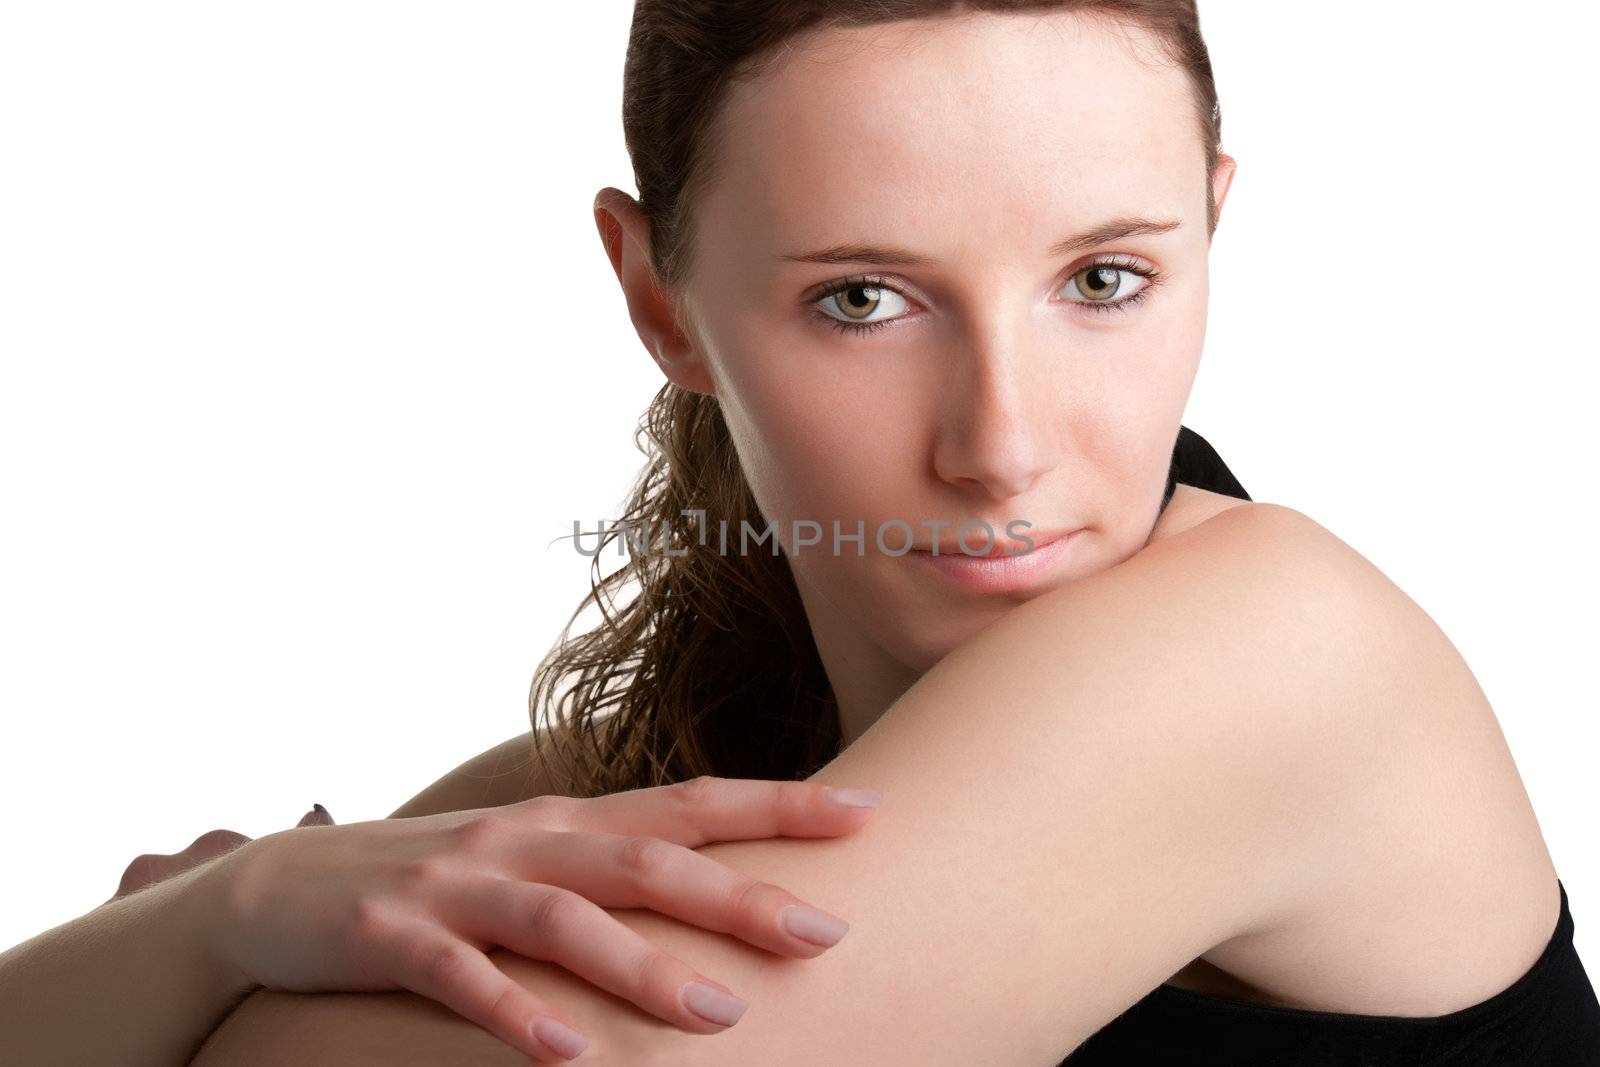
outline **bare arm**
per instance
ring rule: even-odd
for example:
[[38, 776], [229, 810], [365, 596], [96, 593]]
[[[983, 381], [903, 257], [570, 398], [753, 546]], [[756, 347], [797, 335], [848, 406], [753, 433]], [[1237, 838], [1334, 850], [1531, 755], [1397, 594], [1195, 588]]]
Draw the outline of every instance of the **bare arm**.
[[405, 818], [508, 804], [546, 793], [549, 786], [533, 762], [531, 730], [501, 743], [469, 759], [423, 790], [387, 817]]
[[[188, 1062], [205, 1039], [257, 986], [223, 968], [211, 953], [212, 935], [204, 922], [214, 911], [199, 898], [198, 871], [190, 871], [110, 902], [0, 953], [0, 1062], [34, 1065], [104, 1063], [165, 1065]], [[551, 784], [531, 764], [532, 731], [509, 739], [463, 763], [404, 804], [390, 819], [511, 803], [548, 792]]]
[[[505, 805], [561, 791], [560, 783], [552, 781], [550, 769], [562, 760], [551, 743], [550, 728], [540, 729], [540, 743], [545, 757], [541, 763], [533, 758], [533, 731], [528, 731], [502, 742], [462, 763], [405, 803], [388, 817], [393, 819]], [[592, 725], [595, 737], [604, 740], [609, 724], [605, 718]], [[566, 723], [553, 729], [566, 730]]]
[[[1328, 831], [1364, 773], [1359, 743], [1405, 707], [1405, 673], [1392, 662], [1422, 624], [1376, 569], [1302, 515], [1270, 504], [1234, 509], [1104, 572], [1021, 606], [947, 656], [814, 780], [884, 789], [887, 797], [873, 822], [848, 840], [715, 843], [700, 850], [759, 879], [787, 884], [852, 922], [852, 935], [828, 956], [799, 965], [650, 911], [615, 911], [618, 918], [664, 949], [720, 975], [753, 1005], [738, 1025], [713, 1037], [680, 1033], [550, 965], [501, 951], [493, 956], [509, 976], [561, 1006], [592, 1040], [583, 1063], [696, 1065], [854, 1063], [1043, 1065], [1061, 1057], [1197, 955], [1240, 936], [1270, 929], [1351, 861]], [[411, 1049], [476, 1050], [462, 1026], [398, 997], [256, 995], [221, 1027], [196, 1063], [269, 1064], [292, 1046], [305, 1063], [424, 1063]]]
[[231, 973], [211, 955], [207, 917], [215, 913], [207, 903], [206, 863], [130, 895], [116, 898], [77, 918], [42, 933], [0, 954], [0, 1063], [40, 1067], [103, 1064], [161, 1067], [187, 1062], [208, 1035], [256, 986]]

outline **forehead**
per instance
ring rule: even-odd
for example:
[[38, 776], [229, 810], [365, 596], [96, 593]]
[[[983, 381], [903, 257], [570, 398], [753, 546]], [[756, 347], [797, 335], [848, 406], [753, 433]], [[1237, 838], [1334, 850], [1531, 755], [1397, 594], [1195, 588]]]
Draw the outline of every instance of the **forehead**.
[[701, 218], [740, 219], [740, 241], [747, 245], [764, 231], [786, 245], [890, 233], [926, 247], [936, 232], [958, 239], [1021, 229], [1051, 218], [1053, 230], [1028, 242], [1042, 250], [1061, 226], [1127, 211], [1181, 211], [1192, 198], [1203, 204], [1204, 155], [1188, 78], [1147, 30], [1067, 13], [981, 14], [815, 30], [790, 41], [781, 58], [756, 77], [733, 84], [717, 116], [716, 159]]

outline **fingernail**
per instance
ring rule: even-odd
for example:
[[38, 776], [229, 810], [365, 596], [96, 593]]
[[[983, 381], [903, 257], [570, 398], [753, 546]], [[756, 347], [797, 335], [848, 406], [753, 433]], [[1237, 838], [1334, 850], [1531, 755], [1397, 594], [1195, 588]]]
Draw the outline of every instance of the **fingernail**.
[[681, 992], [683, 1003], [692, 1013], [719, 1025], [730, 1026], [737, 1022], [748, 1007], [748, 1003], [739, 997], [699, 982], [689, 982], [684, 985]]
[[848, 930], [848, 924], [842, 920], [806, 906], [790, 905], [780, 910], [780, 919], [785, 929], [794, 936], [808, 942], [826, 947], [830, 947], [838, 942]]
[[313, 810], [318, 813], [326, 817], [331, 817], [326, 809], [319, 803], [314, 803]]
[[829, 786], [824, 788], [824, 796], [832, 803], [847, 807], [877, 807], [884, 797], [881, 792], [867, 789], [835, 787]]
[[534, 1036], [565, 1059], [572, 1059], [582, 1053], [589, 1043], [587, 1039], [575, 1031], [552, 1018], [542, 1017], [534, 1023], [532, 1029]]

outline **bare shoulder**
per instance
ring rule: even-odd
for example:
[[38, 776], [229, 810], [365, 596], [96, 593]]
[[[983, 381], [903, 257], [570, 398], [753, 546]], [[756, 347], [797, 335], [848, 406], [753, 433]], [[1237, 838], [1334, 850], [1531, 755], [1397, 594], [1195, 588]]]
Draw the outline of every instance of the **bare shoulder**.
[[[1122, 568], [1180, 571], [1193, 582], [1224, 581], [1247, 587], [1253, 593], [1272, 598], [1256, 606], [1283, 613], [1279, 621], [1310, 613], [1314, 636], [1323, 642], [1372, 640], [1385, 647], [1397, 636], [1393, 628], [1411, 627], [1413, 639], [1444, 638], [1433, 620], [1369, 559], [1311, 516], [1292, 507], [1264, 501], [1245, 501], [1185, 485], [1190, 495], [1178, 493], [1146, 547]], [[1341, 649], [1360, 656], [1377, 650], [1344, 643]]]
[[[1239, 633], [1264, 620], [1273, 630], [1297, 620], [1310, 628], [1304, 637], [1326, 643], [1338, 639], [1355, 642], [1368, 634], [1374, 611], [1400, 619], [1414, 606], [1364, 557], [1315, 520], [1294, 508], [1263, 501], [1246, 501], [1182, 485], [1145, 546], [1122, 563], [1079, 584], [1101, 584], [1115, 595], [1184, 603], [1196, 610], [1216, 610], [1212, 623]], [[1326, 648], [1323, 659], [1332, 661], [1335, 652], [1360, 653], [1348, 644]]]
[[[540, 729], [539, 748], [542, 758], [535, 758], [534, 732], [530, 730], [500, 743], [462, 763], [398, 808], [387, 818], [402, 818], [510, 804], [565, 790], [561, 773], [563, 748], [555, 743], [555, 735], [570, 737], [571, 731], [567, 724]], [[595, 738], [603, 740], [608, 731], [609, 719], [601, 718], [592, 725]]]
[[[1022, 604], [945, 656], [813, 780], [882, 789], [887, 800], [862, 833], [824, 841], [715, 841], [698, 852], [849, 919], [850, 936], [827, 955], [800, 966], [647, 909], [611, 911], [614, 919], [749, 998], [753, 1008], [736, 1026], [708, 1041], [641, 1018], [556, 967], [496, 952], [495, 961], [523, 987], [560, 1008], [594, 1043], [584, 1057], [598, 1063], [959, 1063], [1053, 1063], [1199, 953], [1243, 935], [1275, 927], [1283, 896], [1326, 881], [1346, 863], [1326, 857], [1315, 834], [1356, 774], [1321, 742], [1338, 695], [1322, 685], [1286, 700], [1283, 665], [1301, 660], [1312, 621], [1281, 625], [1295, 573], [1309, 532], [1297, 515], [1261, 506], [1229, 511], [1143, 550], [1123, 564]], [[301, 1035], [302, 1062], [331, 1062], [359, 1044], [409, 1064], [421, 1042], [390, 1028], [391, 1002], [340, 997], [338, 1008], [273, 1001], [217, 1039], [219, 1051]], [[432, 1010], [403, 1020], [405, 1026], [434, 1026]], [[938, 967], [906, 967], [907, 959], [938, 959]]]
[[1228, 510], [1258, 506], [1258, 502], [1238, 498], [1182, 483], [1178, 483], [1168, 504], [1159, 517], [1150, 539], [1152, 543], [1182, 531]]
[[[1512, 983], [1538, 957], [1554, 928], [1559, 906], [1555, 869], [1494, 712], [1464, 658], [1435, 620], [1369, 559], [1318, 521], [1295, 509], [1265, 503], [1225, 507], [1190, 524], [1164, 543], [1177, 557], [1186, 549], [1253, 559], [1245, 571], [1260, 576], [1251, 602], [1277, 615], [1273, 626], [1292, 643], [1270, 643], [1275, 658], [1299, 649], [1292, 662], [1260, 662], [1261, 672], [1328, 686], [1340, 695], [1323, 735], [1331, 760], [1353, 772], [1340, 811], [1330, 812], [1320, 849], [1352, 858], [1346, 876], [1331, 884], [1309, 885], [1276, 929], [1218, 945], [1169, 983], [1284, 1006], [1326, 1011], [1426, 1016], [1442, 1014], [1481, 1002]], [[1240, 581], [1240, 570], [1218, 569], [1230, 580]]]
[[549, 784], [540, 773], [533, 754], [534, 735], [530, 730], [500, 743], [467, 760], [421, 791], [390, 814], [387, 818], [406, 818], [513, 803], [537, 795], [548, 789]]
[[[751, 999], [753, 1008], [737, 1026], [708, 1040], [647, 1019], [557, 966], [495, 952], [507, 975], [564, 1011], [592, 1041], [594, 1063], [1052, 1063], [1200, 954], [1287, 1005], [1372, 1013], [1436, 1014], [1483, 999], [1530, 963], [1529, 927], [1503, 921], [1488, 942], [1463, 917], [1514, 914], [1540, 872], [1486, 705], [1439, 629], [1365, 558], [1304, 514], [1272, 504], [1232, 506], [1150, 545], [1115, 567], [1024, 603], [948, 654], [812, 781], [884, 789], [887, 800], [863, 832], [831, 841], [717, 841], [696, 851], [849, 918], [851, 935], [828, 955], [800, 966], [648, 909], [611, 910], [612, 918]], [[295, 1047], [302, 1063], [419, 1062], [470, 1032], [434, 1010], [398, 999], [341, 995], [309, 1006], [267, 1001], [251, 1027], [234, 1027], [232, 1048]], [[906, 967], [906, 959], [939, 959], [939, 967]], [[1496, 867], [1529, 873], [1519, 887]]]

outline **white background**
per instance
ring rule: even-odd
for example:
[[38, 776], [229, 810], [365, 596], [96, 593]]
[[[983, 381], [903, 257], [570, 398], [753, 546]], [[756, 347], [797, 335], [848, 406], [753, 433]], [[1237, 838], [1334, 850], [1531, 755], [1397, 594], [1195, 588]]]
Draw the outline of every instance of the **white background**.
[[[256, 836], [289, 826], [318, 800], [342, 823], [381, 817], [466, 757], [525, 730], [531, 672], [588, 587], [588, 561], [556, 538], [616, 510], [640, 463], [632, 430], [661, 380], [636, 337], [590, 216], [593, 194], [608, 183], [634, 193], [618, 112], [630, 3], [115, 3], [58, 2], [0, 7], [0, 647], [0, 809], [5, 812], [2, 948], [105, 901], [136, 853], [176, 851], [215, 826]], [[1594, 6], [1572, 3], [1522, 19], [1489, 2], [1297, 4], [1235, 0], [1202, 4], [1224, 109], [1224, 146], [1241, 165], [1214, 247], [1209, 347], [1185, 421], [1214, 443], [1254, 497], [1302, 509], [1363, 553], [1430, 612], [1464, 654], [1497, 711], [1577, 915], [1579, 951], [1600, 970], [1600, 776], [1596, 775], [1592, 525], [1596, 212]]]

